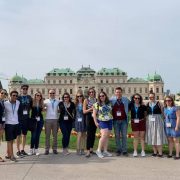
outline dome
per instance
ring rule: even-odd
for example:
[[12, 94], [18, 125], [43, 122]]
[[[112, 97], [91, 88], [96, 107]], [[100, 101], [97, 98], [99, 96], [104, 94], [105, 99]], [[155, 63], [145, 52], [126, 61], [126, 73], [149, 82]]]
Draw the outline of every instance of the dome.
[[124, 75], [122, 76], [127, 75], [127, 73], [118, 68], [103, 68], [97, 72], [97, 75], [110, 76]]
[[147, 80], [152, 82], [157, 81], [163, 82], [162, 81], [162, 77], [158, 74], [155, 72], [156, 73], [152, 75], [148, 75], [148, 76]]
[[18, 83], [16, 82], [21, 83], [23, 82], [22, 76], [21, 78], [16, 72], [16, 75], [11, 78], [11, 82], [13, 82]]

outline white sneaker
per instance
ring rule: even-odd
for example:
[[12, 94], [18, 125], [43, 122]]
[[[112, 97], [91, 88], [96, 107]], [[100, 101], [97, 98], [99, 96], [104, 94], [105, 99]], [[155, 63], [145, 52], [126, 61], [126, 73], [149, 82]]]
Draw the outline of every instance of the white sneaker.
[[104, 155], [100, 152], [102, 151], [98, 151], [97, 149], [96, 153], [99, 158], [104, 158]]
[[28, 154], [29, 156], [33, 155], [34, 152], [33, 149], [30, 149], [29, 153]]
[[137, 151], [134, 151], [133, 156], [133, 157], [137, 157], [138, 156]]
[[142, 151], [141, 154], [142, 157], [145, 157], [146, 156], [145, 151]]
[[112, 154], [107, 151], [105, 151], [101, 154], [103, 154], [103, 156], [108, 157], [112, 157]]
[[36, 156], [40, 155], [38, 148], [37, 150], [36, 148], [34, 152]]

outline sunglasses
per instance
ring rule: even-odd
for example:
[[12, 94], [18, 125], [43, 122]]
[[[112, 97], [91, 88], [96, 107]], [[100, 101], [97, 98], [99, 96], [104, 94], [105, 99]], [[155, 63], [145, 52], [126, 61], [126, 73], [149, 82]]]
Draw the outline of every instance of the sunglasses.
[[136, 100], [140, 100], [140, 98], [135, 97], [134, 99]]
[[172, 100], [164, 100], [167, 102], [172, 102]]
[[64, 96], [64, 98], [70, 98], [68, 96]]
[[12, 95], [12, 97], [18, 97], [18, 95]]
[[5, 95], [7, 93], [1, 92], [2, 95]]
[[84, 97], [82, 95], [80, 95], [76, 97], [80, 98], [78, 97]]
[[89, 91], [89, 93], [94, 93], [94, 91]]
[[105, 95], [101, 95], [98, 97], [105, 97]]
[[54, 93], [48, 93], [51, 94], [56, 94]]
[[29, 90], [26, 88], [21, 88], [24, 90]]
[[36, 96], [40, 96], [38, 93]]

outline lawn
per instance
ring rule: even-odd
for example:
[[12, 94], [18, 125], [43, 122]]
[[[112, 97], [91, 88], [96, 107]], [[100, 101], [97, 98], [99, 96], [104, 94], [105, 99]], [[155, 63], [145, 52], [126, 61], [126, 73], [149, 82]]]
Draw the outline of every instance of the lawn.
[[[115, 138], [110, 138], [109, 143], [109, 151], [116, 151]], [[69, 148], [72, 149], [76, 149], [76, 137], [75, 135], [71, 135], [70, 144]], [[45, 144], [45, 134], [44, 129], [41, 134], [40, 141], [40, 147], [42, 147], [43, 148]], [[128, 152], [133, 152], [133, 140], [132, 138], [128, 138]], [[62, 142], [61, 144], [62, 136], [62, 135], [60, 131], [58, 133], [58, 148], [62, 148]], [[148, 153], [152, 153], [152, 149], [151, 146], [146, 145], [146, 152]], [[98, 148], [97, 147], [99, 138], [96, 137], [94, 149]], [[166, 144], [163, 149], [164, 153], [167, 153], [168, 152], [168, 148]], [[27, 136], [27, 143], [30, 144], [30, 131]], [[128, 133], [132, 133], [132, 131], [130, 126], [129, 124]], [[140, 144], [139, 146], [139, 153], [140, 151]], [[52, 141], [52, 135], [51, 137], [51, 143]], [[98, 133], [98, 130], [97, 131]]]

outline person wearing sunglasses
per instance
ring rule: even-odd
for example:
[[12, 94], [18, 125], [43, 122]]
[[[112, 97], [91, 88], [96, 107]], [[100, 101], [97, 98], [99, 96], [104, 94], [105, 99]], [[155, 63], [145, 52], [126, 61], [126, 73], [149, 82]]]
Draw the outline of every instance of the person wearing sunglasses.
[[113, 120], [112, 111], [112, 106], [106, 93], [102, 91], [103, 92], [100, 92], [98, 96], [98, 100], [93, 106], [93, 116], [96, 127], [98, 127], [100, 130], [101, 136], [99, 140], [98, 147], [96, 153], [99, 158], [110, 157], [113, 155], [107, 151], [108, 147], [109, 136], [111, 132], [112, 128], [112, 118]]
[[49, 93], [49, 98], [45, 100], [44, 101], [44, 110], [46, 111], [45, 124], [45, 153], [43, 154], [48, 155], [49, 153], [50, 145], [50, 141], [51, 132], [52, 130], [53, 139], [53, 143], [52, 147], [53, 151], [53, 154], [58, 154], [57, 149], [57, 142], [58, 124], [58, 115], [59, 109], [58, 104], [59, 106], [59, 99], [58, 101], [55, 97], [55, 91], [54, 89], [50, 89], [48, 93]]
[[180, 109], [175, 106], [174, 99], [170, 96], [166, 96], [164, 100], [164, 107], [165, 125], [165, 129], [168, 140], [169, 153], [167, 157], [170, 158], [172, 158], [173, 149], [173, 145], [175, 148], [176, 154], [174, 158], [176, 160], [178, 160], [180, 157], [179, 158], [180, 148], [179, 144], [180, 134]]
[[96, 154], [93, 151], [93, 146], [94, 146], [96, 130], [96, 126], [94, 122], [94, 120], [92, 116], [93, 110], [93, 104], [97, 102], [96, 96], [96, 92], [95, 92], [94, 88], [89, 88], [88, 93], [88, 98], [85, 99], [83, 105], [83, 113], [85, 114], [86, 122], [87, 134], [86, 143], [86, 147], [87, 151], [86, 156], [88, 159], [91, 155]]
[[62, 97], [62, 102], [59, 103], [59, 110], [60, 114], [59, 119], [59, 123], [62, 134], [62, 138], [63, 154], [65, 155], [69, 155], [70, 153], [68, 149], [69, 144], [70, 140], [71, 131], [73, 126], [73, 124], [75, 120], [76, 111], [75, 109], [75, 105], [71, 100], [70, 94], [66, 92], [65, 92]]
[[162, 149], [162, 145], [167, 143], [167, 140], [164, 128], [163, 110], [162, 105], [159, 101], [156, 101], [155, 97], [155, 93], [151, 92], [149, 94], [149, 101], [146, 106], [147, 106], [147, 112], [146, 131], [146, 135], [145, 140], [148, 145], [152, 145], [153, 149], [153, 152], [152, 157], [158, 157], [162, 158], [163, 156]]
[[76, 111], [75, 125], [75, 129], [77, 133], [77, 154], [80, 155], [84, 155], [85, 144], [86, 134], [86, 130], [85, 117], [83, 113], [83, 105], [84, 97], [82, 91], [78, 91], [76, 95], [75, 101]]
[[[27, 84], [23, 84], [21, 87], [21, 91], [22, 93], [18, 98], [19, 102], [20, 100], [19, 115], [19, 121], [21, 130], [21, 134], [17, 137], [17, 150], [18, 150], [16, 154], [18, 157], [22, 157], [28, 155], [25, 151], [26, 140], [26, 136], [28, 131], [28, 125], [30, 118], [30, 111], [32, 107], [32, 98], [29, 94], [28, 96], [28, 90], [29, 86]], [[22, 141], [22, 146], [20, 150], [20, 145]]]
[[143, 100], [141, 95], [137, 93], [132, 96], [131, 101], [129, 105], [129, 110], [131, 114], [131, 126], [133, 133], [134, 136], [133, 143], [134, 150], [133, 157], [137, 157], [138, 155], [137, 150], [139, 142], [140, 140], [141, 146], [141, 156], [144, 157], [145, 157], [145, 139], [146, 121], [146, 107], [147, 106], [143, 105]]
[[32, 154], [38, 155], [40, 154], [38, 149], [39, 147], [39, 142], [40, 136], [43, 126], [44, 123], [43, 118], [42, 112], [44, 108], [43, 102], [43, 98], [41, 92], [37, 91], [34, 96], [33, 100], [31, 116], [31, 120], [33, 124], [33, 129], [31, 131], [31, 141], [30, 150], [28, 154], [29, 155], [34, 155]]
[[[7, 91], [5, 89], [1, 89], [0, 92], [0, 142], [1, 140], [4, 132], [5, 124], [5, 118], [4, 103], [7, 95]], [[3, 158], [1, 156], [0, 158], [0, 162], [5, 162]]]
[[13, 147], [13, 142], [20, 134], [21, 133], [20, 130], [18, 115], [18, 111], [20, 106], [20, 102], [17, 100], [18, 96], [18, 92], [16, 91], [11, 91], [10, 94], [10, 100], [4, 102], [5, 114], [5, 135], [7, 143], [7, 153], [8, 158], [12, 161], [17, 161], [15, 157], [14, 158]]

